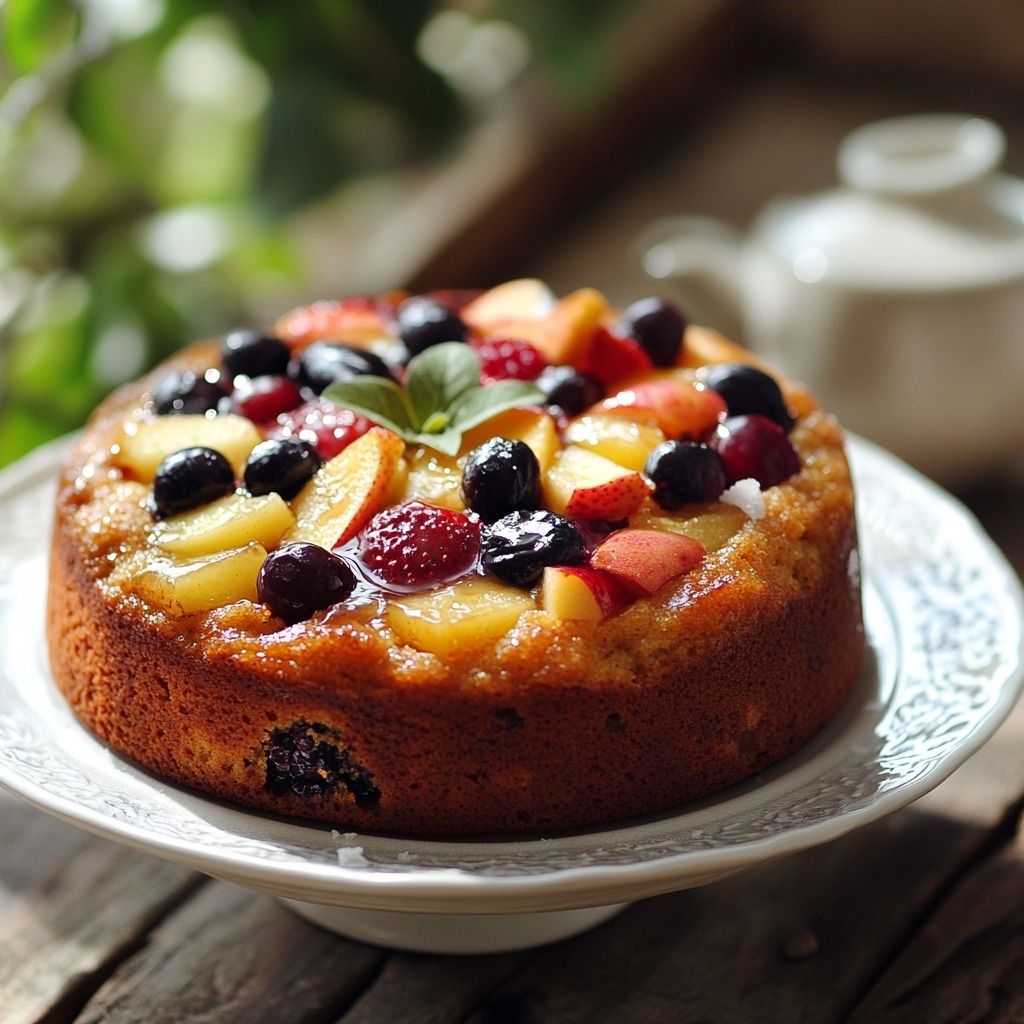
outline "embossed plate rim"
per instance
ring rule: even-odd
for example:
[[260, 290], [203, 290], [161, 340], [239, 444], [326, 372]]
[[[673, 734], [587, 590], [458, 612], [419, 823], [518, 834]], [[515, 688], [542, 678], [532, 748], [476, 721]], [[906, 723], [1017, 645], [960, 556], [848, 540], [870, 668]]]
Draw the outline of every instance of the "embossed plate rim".
[[[488, 841], [424, 841], [372, 835], [339, 834], [324, 827], [259, 816], [175, 788], [123, 761], [81, 729], [50, 680], [42, 646], [42, 594], [37, 578], [45, 567], [49, 522], [37, 504], [47, 506], [64, 441], [47, 446], [0, 474], [0, 507], [13, 523], [13, 534], [0, 541], [0, 638], [6, 654], [0, 668], [0, 784], [42, 810], [101, 835], [227, 880], [287, 898], [328, 905], [441, 913], [521, 913], [612, 904], [705, 883], [832, 839], [908, 804], [940, 783], [991, 735], [1016, 701], [1021, 685], [1023, 599], [1018, 578], [967, 510], [942, 490], [873, 444], [851, 437], [850, 449], [858, 490], [865, 577], [865, 606], [871, 657], [857, 692], [841, 717], [806, 750], [741, 787], [666, 814], [569, 835]], [[11, 590], [26, 586], [31, 598], [14, 600]]]

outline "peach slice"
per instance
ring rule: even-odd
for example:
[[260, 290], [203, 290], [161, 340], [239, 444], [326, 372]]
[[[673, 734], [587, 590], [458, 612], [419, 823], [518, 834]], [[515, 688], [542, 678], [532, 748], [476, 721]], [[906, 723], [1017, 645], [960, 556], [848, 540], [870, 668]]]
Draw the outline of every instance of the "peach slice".
[[537, 279], [525, 278], [505, 282], [484, 292], [468, 303], [461, 311], [460, 316], [470, 328], [484, 335], [494, 335], [506, 332], [501, 329], [510, 324], [538, 322], [547, 317], [555, 306], [556, 297], [546, 284]]
[[705, 555], [705, 547], [698, 541], [681, 533], [641, 528], [627, 528], [610, 534], [595, 550], [590, 560], [591, 566], [609, 572], [647, 595], [652, 594], [667, 582], [689, 572], [701, 562]]
[[562, 619], [599, 621], [622, 610], [634, 600], [624, 584], [611, 574], [595, 568], [582, 566], [549, 566], [544, 569], [540, 591], [540, 602], [542, 609]]
[[293, 309], [280, 318], [274, 326], [273, 333], [297, 350], [317, 340], [332, 340], [359, 347], [369, 347], [371, 343], [386, 337], [392, 332], [375, 303], [365, 300], [323, 300]]
[[669, 438], [699, 438], [715, 427], [726, 414], [726, 403], [717, 393], [700, 385], [667, 377], [639, 382], [603, 400], [591, 411], [605, 414], [622, 415], [653, 420]]
[[350, 540], [386, 503], [405, 448], [405, 442], [393, 432], [381, 427], [373, 427], [332, 459], [325, 463], [293, 500], [292, 510], [296, 518], [296, 525], [284, 535], [283, 542], [308, 541], [330, 549]]
[[724, 503], [712, 503], [706, 506], [689, 506], [670, 515], [662, 511], [644, 508], [631, 521], [631, 526], [684, 534], [700, 542], [707, 552], [718, 550], [742, 529], [749, 520], [747, 514], [737, 506]]
[[467, 432], [463, 438], [460, 456], [465, 456], [488, 439], [495, 436], [522, 441], [528, 445], [537, 457], [542, 471], [551, 466], [562, 446], [554, 418], [547, 411], [530, 407], [517, 407], [503, 412]]
[[639, 510], [650, 490], [649, 485], [640, 472], [626, 469], [592, 450], [574, 445], [565, 447], [544, 475], [543, 484], [546, 505], [553, 511], [572, 517], [581, 517], [615, 521], [628, 518]]

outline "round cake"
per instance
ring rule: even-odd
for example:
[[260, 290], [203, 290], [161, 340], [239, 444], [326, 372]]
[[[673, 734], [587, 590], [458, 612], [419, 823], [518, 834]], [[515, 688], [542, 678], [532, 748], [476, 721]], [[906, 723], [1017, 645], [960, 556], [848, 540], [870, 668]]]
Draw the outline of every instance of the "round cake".
[[593, 288], [557, 297], [541, 282], [526, 278], [489, 289], [323, 301], [292, 311], [266, 330], [242, 330], [192, 347], [104, 402], [66, 456], [57, 499], [47, 613], [52, 674], [80, 720], [114, 750], [167, 780], [258, 811], [317, 820], [335, 828], [423, 836], [547, 833], [662, 811], [748, 778], [807, 744], [840, 710], [856, 682], [864, 646], [853, 495], [841, 429], [807, 391], [712, 331], [688, 323], [673, 303], [649, 297], [617, 311]]

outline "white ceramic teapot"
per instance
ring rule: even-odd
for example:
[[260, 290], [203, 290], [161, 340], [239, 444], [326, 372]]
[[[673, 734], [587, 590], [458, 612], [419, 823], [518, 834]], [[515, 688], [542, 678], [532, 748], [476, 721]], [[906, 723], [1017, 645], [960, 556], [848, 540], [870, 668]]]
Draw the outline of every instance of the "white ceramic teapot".
[[735, 335], [794, 377], [804, 380], [847, 427], [877, 441], [944, 483], [966, 483], [1003, 469], [1024, 450], [1024, 181], [999, 173], [1006, 140], [997, 125], [979, 118], [938, 114], [891, 119], [861, 127], [843, 140], [838, 153], [840, 188], [802, 199], [780, 199], [767, 206], [746, 238], [720, 222], [684, 217], [657, 222], [641, 238], [642, 260], [649, 275], [676, 285], [693, 318]]

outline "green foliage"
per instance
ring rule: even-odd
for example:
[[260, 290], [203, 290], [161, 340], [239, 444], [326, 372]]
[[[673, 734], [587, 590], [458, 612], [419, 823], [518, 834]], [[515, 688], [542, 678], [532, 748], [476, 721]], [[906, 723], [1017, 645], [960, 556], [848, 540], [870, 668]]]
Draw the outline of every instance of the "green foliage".
[[[191, 339], [268, 318], [273, 295], [314, 297], [304, 286], [310, 260], [301, 243], [301, 220], [320, 204], [338, 202], [351, 182], [443, 156], [460, 136], [469, 105], [454, 81], [422, 60], [418, 46], [425, 25], [440, 9], [433, 0], [252, 0], [244, 5], [191, 0], [7, 0], [0, 8], [0, 464], [79, 425], [101, 396]], [[494, 2], [476, 6], [473, 19], [500, 18], [540, 37], [536, 46], [550, 58], [550, 81], [568, 83], [581, 68], [596, 69], [595, 27], [619, 0], [561, 4]]]

